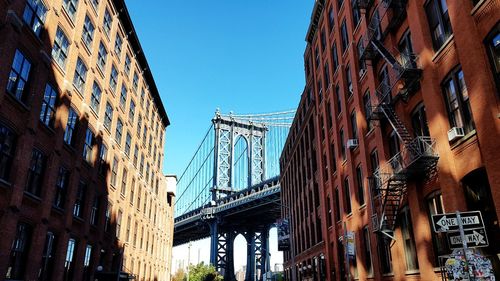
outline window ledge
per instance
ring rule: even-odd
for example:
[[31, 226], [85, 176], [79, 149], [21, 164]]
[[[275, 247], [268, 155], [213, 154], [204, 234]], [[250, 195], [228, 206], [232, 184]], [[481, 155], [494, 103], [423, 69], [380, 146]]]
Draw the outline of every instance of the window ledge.
[[55, 131], [54, 128], [52, 128], [43, 122], [39, 120], [40, 127], [44, 129], [43, 130], [47, 131], [49, 134], [54, 135], [55, 135]]
[[16, 106], [20, 109], [26, 112], [30, 111], [30, 106], [24, 103], [20, 100], [17, 99], [14, 94], [13, 94], [8, 91], [6, 91], [7, 94], [5, 95], [14, 101], [14, 105]]
[[415, 275], [420, 274], [420, 273], [419, 269], [414, 269], [416, 270], [407, 270], [405, 271], [405, 275]]
[[454, 41], [454, 34], [452, 34], [435, 53], [431, 60], [431, 61], [435, 63], [436, 61], [440, 59], [445, 52], [444, 51], [450, 47]]
[[0, 179], [0, 186], [7, 188], [9, 188], [13, 185], [11, 183], [3, 179]]
[[480, 1], [475, 5], [471, 11], [471, 15], [474, 16], [477, 12], [478, 11], [484, 6], [482, 5], [488, 1], [489, 0], [482, 0]]
[[58, 71], [59, 71], [62, 76], [66, 76], [66, 71], [65, 71], [63, 66], [60, 66], [58, 62], [51, 56], [52, 65], [55, 66]]
[[476, 130], [474, 129], [464, 136], [455, 142], [451, 144], [450, 143], [451, 149], [452, 150], [453, 150], [460, 146], [467, 141], [475, 136], [476, 136]]
[[368, 204], [364, 203], [360, 206], [359, 205], [359, 210], [363, 210], [366, 209], [367, 205]]
[[42, 198], [34, 194], [27, 191], [24, 191], [24, 195], [28, 198], [30, 198], [32, 200], [38, 202], [36, 203], [40, 203], [42, 200]]

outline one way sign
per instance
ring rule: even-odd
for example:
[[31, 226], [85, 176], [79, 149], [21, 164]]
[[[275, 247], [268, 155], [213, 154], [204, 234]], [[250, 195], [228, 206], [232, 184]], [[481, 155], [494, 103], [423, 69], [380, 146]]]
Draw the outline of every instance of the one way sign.
[[[489, 245], [488, 242], [486, 233], [483, 227], [483, 229], [464, 230], [464, 234], [468, 248], [486, 247]], [[463, 247], [461, 238], [459, 233], [454, 233], [452, 234], [448, 234], [448, 239], [451, 249], [459, 248]]]
[[[458, 231], [459, 229], [457, 217], [455, 213], [449, 213], [445, 214], [440, 214], [432, 216], [433, 227], [435, 232], [451, 232]], [[460, 213], [460, 215], [463, 227], [464, 230], [471, 229], [476, 229], [484, 227], [483, 220], [480, 211], [472, 211], [470, 212], [464, 212]]]

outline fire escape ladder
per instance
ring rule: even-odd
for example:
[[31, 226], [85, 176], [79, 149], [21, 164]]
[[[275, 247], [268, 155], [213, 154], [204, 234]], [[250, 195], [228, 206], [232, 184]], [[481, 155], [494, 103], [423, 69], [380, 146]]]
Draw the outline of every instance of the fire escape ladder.
[[383, 103], [379, 105], [380, 110], [388, 121], [404, 145], [406, 147], [412, 143], [413, 139], [403, 123], [396, 114], [396, 113], [390, 104]]
[[406, 191], [406, 180], [404, 176], [398, 175], [400, 176], [393, 175], [388, 181], [386, 186], [380, 190], [382, 195], [383, 200], [380, 220], [379, 225], [380, 225], [379, 232], [384, 235], [385, 235], [394, 240], [394, 235], [393, 233], [395, 228], [400, 206], [404, 195]]

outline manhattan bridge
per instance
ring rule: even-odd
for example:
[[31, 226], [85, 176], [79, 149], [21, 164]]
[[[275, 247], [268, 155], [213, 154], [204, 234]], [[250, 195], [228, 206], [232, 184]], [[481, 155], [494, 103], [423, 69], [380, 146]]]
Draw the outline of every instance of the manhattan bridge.
[[280, 202], [279, 159], [296, 111], [288, 111], [271, 113], [239, 115], [231, 113], [226, 115], [217, 110], [211, 125], [183, 173], [178, 180], [175, 205], [174, 232], [174, 246], [210, 237], [210, 263], [224, 276], [224, 280], [231, 281], [235, 280], [233, 253], [234, 249], [234, 240], [239, 233], [245, 237], [247, 244], [246, 281], [263, 280], [264, 274], [270, 270], [269, 251], [269, 230], [280, 217], [282, 206]]

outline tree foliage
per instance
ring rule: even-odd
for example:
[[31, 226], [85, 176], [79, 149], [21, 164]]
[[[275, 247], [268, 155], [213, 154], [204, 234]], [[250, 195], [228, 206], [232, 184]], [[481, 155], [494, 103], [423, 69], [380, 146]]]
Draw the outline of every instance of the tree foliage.
[[183, 281], [186, 277], [186, 275], [184, 269], [180, 268], [179, 268], [172, 277], [172, 281]]
[[[205, 265], [203, 262], [197, 265], [190, 265], [189, 268], [189, 281], [223, 281], [223, 277], [217, 273], [214, 267], [209, 265]], [[185, 276], [184, 281], [187, 281], [187, 276]]]

